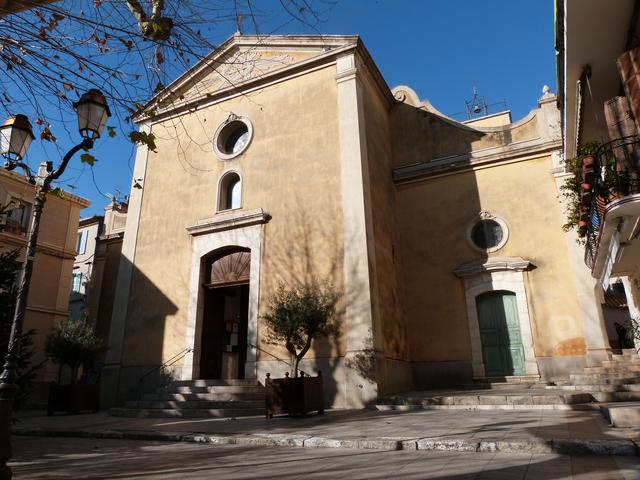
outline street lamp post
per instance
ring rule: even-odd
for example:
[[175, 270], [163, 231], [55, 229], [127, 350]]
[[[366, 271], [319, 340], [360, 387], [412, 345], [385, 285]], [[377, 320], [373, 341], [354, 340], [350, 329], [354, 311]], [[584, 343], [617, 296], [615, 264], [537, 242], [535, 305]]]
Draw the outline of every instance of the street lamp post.
[[71, 148], [63, 158], [58, 168], [54, 171], [52, 162], [42, 162], [35, 175], [22, 160], [34, 136], [29, 122], [26, 116], [19, 114], [8, 119], [0, 128], [0, 153], [5, 159], [4, 168], [11, 171], [18, 168], [22, 170], [28, 182], [36, 188], [30, 228], [28, 234], [26, 249], [19, 280], [15, 308], [7, 351], [2, 373], [0, 377], [0, 480], [11, 479], [12, 473], [7, 464], [12, 455], [10, 439], [12, 410], [14, 401], [18, 388], [16, 384], [17, 376], [17, 361], [22, 333], [23, 323], [39, 230], [40, 221], [47, 194], [51, 189], [51, 183], [62, 175], [74, 154], [81, 150], [88, 150], [92, 148], [95, 140], [99, 138], [110, 114], [105, 98], [99, 90], [93, 89], [83, 95], [78, 102], [74, 103], [78, 118], [78, 128], [83, 139], [81, 143]]

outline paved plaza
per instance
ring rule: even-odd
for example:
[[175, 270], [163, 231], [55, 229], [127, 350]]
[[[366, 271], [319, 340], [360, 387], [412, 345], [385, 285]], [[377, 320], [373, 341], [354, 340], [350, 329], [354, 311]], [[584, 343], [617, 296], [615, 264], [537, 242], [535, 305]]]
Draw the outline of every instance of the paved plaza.
[[402, 412], [383, 412], [367, 410], [332, 410], [323, 415], [310, 415], [304, 418], [283, 416], [270, 419], [262, 417], [245, 417], [234, 419], [158, 419], [110, 417], [106, 413], [50, 416], [34, 415], [20, 417], [13, 430], [18, 434], [70, 436], [163, 439], [180, 438], [186, 435], [201, 434], [237, 439], [233, 443], [242, 443], [242, 439], [254, 439], [257, 445], [260, 438], [264, 439], [263, 445], [269, 446], [269, 439], [291, 439], [288, 445], [298, 445], [301, 441], [313, 439], [330, 439], [342, 442], [336, 446], [368, 447], [364, 443], [378, 441], [382, 449], [411, 449], [412, 443], [425, 439], [476, 443], [481, 442], [511, 442], [520, 441], [532, 443], [579, 441], [606, 442], [634, 451], [640, 438], [640, 429], [612, 429], [598, 411], [517, 410], [511, 411], [470, 411], [448, 410]]
[[543, 410], [483, 411], [437, 410], [404, 412], [360, 410], [332, 410], [321, 416], [223, 419], [156, 419], [111, 417], [105, 414], [56, 415], [49, 417], [37, 413], [23, 414], [15, 425], [13, 466], [17, 479], [90, 478], [94, 479], [253, 478], [338, 478], [361, 479], [405, 478], [436, 479], [598, 479], [640, 479], [639, 429], [612, 429], [599, 412]]
[[639, 457], [589, 456], [574, 456], [550, 454], [513, 454], [489, 453], [380, 451], [376, 450], [283, 448], [246, 446], [215, 446], [199, 444], [97, 439], [67, 438], [52, 440], [35, 437], [15, 437], [14, 444], [16, 453], [12, 465], [16, 479], [211, 479], [253, 479], [318, 478], [372, 479], [508, 479], [555, 480], [568, 479], [591, 480], [623, 480], [640, 479], [640, 461]]

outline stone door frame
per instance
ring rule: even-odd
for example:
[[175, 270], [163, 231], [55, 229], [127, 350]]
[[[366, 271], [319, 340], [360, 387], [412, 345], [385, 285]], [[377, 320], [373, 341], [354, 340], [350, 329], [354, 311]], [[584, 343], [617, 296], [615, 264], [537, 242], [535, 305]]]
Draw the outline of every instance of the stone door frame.
[[198, 378], [200, 345], [204, 305], [203, 297], [200, 293], [204, 282], [203, 259], [213, 252], [226, 247], [240, 247], [249, 249], [251, 254], [250, 269], [247, 329], [247, 352], [245, 366], [245, 379], [253, 379], [257, 378], [256, 352], [258, 324], [258, 305], [260, 286], [260, 270], [262, 246], [263, 226], [270, 218], [260, 209], [246, 211], [236, 211], [200, 221], [186, 229], [192, 237], [192, 250], [188, 313], [185, 337], [185, 347], [192, 350], [185, 356], [180, 379], [187, 380]]
[[519, 257], [494, 257], [482, 261], [461, 265], [454, 270], [454, 274], [463, 279], [471, 348], [472, 354], [472, 369], [474, 378], [485, 378], [486, 374], [482, 351], [482, 343], [476, 304], [476, 297], [484, 293], [501, 290], [511, 292], [516, 295], [517, 309], [525, 359], [525, 375], [540, 375], [533, 346], [533, 339], [523, 272], [533, 267], [532, 263]]

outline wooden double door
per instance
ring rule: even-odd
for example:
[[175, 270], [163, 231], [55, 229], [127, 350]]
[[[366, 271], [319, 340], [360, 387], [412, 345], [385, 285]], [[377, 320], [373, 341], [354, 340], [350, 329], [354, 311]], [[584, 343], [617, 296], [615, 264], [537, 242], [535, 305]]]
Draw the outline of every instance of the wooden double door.
[[245, 379], [245, 366], [247, 355], [247, 330], [249, 283], [235, 286], [211, 288], [205, 292], [203, 327], [201, 341], [200, 378], [211, 379]]
[[517, 307], [517, 302], [515, 293], [507, 291], [493, 291], [481, 295], [476, 298], [476, 302], [482, 347], [483, 359], [485, 370], [485, 375], [489, 377], [496, 377], [518, 375], [525, 375], [525, 358]]

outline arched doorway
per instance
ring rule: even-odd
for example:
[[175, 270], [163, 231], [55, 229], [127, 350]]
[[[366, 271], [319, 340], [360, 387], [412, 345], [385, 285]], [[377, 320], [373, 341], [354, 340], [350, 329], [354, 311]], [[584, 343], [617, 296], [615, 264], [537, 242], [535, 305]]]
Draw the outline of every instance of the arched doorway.
[[490, 377], [497, 377], [515, 375], [525, 375], [525, 357], [518, 313], [516, 294], [510, 291], [492, 291], [476, 296], [476, 304], [482, 347], [483, 359], [486, 375]]
[[247, 360], [247, 341], [250, 269], [251, 252], [248, 248], [232, 247], [216, 251], [204, 260], [204, 282], [202, 286], [204, 296], [200, 350], [200, 378], [217, 379], [245, 379], [245, 364]]

